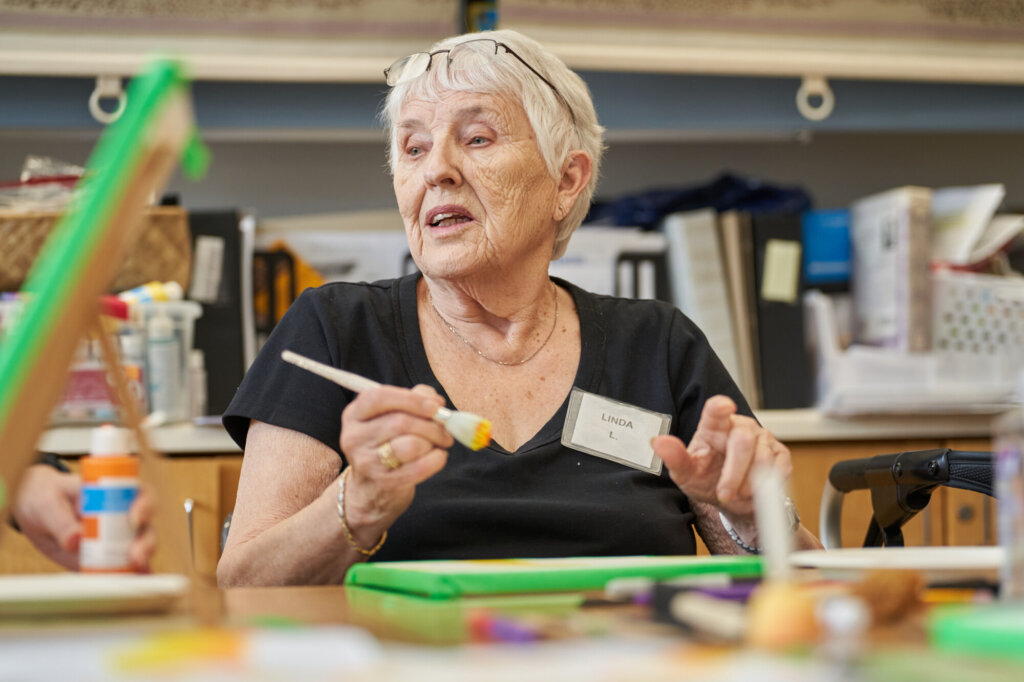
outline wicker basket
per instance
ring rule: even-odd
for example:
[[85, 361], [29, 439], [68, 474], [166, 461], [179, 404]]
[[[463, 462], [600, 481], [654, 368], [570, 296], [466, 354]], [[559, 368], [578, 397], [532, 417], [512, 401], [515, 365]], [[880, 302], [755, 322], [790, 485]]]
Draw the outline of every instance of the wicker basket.
[[[110, 291], [121, 291], [151, 281], [176, 281], [188, 290], [191, 261], [191, 241], [187, 211], [177, 207], [155, 207], [146, 210], [145, 224], [132, 251], [120, 266]], [[37, 212], [17, 213], [0, 211], [0, 291], [12, 291], [20, 288], [38, 252], [61, 214], [53, 212]]]

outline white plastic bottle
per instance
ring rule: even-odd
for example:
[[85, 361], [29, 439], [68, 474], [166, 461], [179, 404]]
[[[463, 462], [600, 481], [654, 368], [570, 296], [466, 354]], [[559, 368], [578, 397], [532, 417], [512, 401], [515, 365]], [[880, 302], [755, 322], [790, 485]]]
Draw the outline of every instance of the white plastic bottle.
[[84, 572], [130, 572], [132, 568], [130, 560], [130, 549], [134, 534], [129, 518], [129, 509], [139, 492], [139, 467], [137, 458], [132, 456], [131, 433], [125, 429], [106, 424], [92, 430], [90, 454], [81, 460], [81, 480], [80, 510], [83, 526], [83, 534], [79, 549], [80, 570]]
[[207, 408], [207, 377], [205, 369], [204, 354], [201, 349], [192, 349], [189, 355], [189, 417], [194, 418], [206, 416]]
[[179, 419], [185, 416], [179, 409], [180, 402], [179, 398], [182, 388], [182, 355], [179, 340], [175, 333], [172, 319], [165, 313], [159, 312], [150, 319], [147, 326], [147, 349], [150, 413], [162, 412], [168, 420]]
[[120, 335], [122, 360], [130, 393], [140, 414], [144, 415], [148, 413], [146, 358], [145, 337], [141, 330], [134, 330], [130, 329]]

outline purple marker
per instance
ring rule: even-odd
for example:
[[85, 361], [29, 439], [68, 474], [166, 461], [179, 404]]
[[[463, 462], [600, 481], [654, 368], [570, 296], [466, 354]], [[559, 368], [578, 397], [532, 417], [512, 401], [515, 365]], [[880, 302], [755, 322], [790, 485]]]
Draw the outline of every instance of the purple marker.
[[740, 582], [726, 586], [697, 588], [694, 591], [707, 596], [718, 599], [744, 602], [748, 600], [753, 590], [757, 587], [758, 583], [754, 582]]
[[528, 625], [514, 620], [499, 618], [492, 618], [490, 625], [490, 634], [493, 640], [498, 642], [521, 643], [532, 642], [540, 639], [540, 634], [533, 628]]

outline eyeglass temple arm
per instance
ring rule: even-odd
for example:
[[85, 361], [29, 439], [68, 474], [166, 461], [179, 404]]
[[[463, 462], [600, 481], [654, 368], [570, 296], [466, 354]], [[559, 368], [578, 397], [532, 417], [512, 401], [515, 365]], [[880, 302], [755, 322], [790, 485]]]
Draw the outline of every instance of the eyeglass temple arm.
[[529, 70], [551, 88], [554, 93], [556, 94], [566, 107], [572, 119], [574, 127], [577, 125], [573, 109], [566, 99], [554, 84], [539, 72], [509, 47], [505, 44], [500, 42], [495, 42], [495, 55], [499, 47], [503, 48], [506, 52], [514, 57]]

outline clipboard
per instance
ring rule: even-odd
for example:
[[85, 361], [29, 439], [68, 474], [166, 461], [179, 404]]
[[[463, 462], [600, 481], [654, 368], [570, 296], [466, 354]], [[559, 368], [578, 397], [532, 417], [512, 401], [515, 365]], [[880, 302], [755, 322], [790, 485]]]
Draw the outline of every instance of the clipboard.
[[762, 562], [759, 556], [646, 556], [447, 560], [362, 563], [351, 566], [344, 584], [423, 596], [433, 599], [451, 599], [472, 596], [523, 593], [554, 592], [572, 592], [600, 590], [613, 578], [640, 577], [663, 580], [692, 575], [723, 574], [736, 578], [756, 578], [762, 576]]
[[[128, 105], [122, 117], [104, 131], [88, 161], [79, 198], [58, 222], [44, 244], [21, 289], [25, 299], [24, 311], [0, 344], [0, 442], [4, 451], [0, 461], [0, 512], [4, 511], [26, 468], [34, 462], [37, 442], [66, 383], [70, 363], [80, 338], [99, 321], [98, 297], [109, 289], [121, 261], [127, 256], [142, 228], [143, 210], [149, 198], [164, 185], [181, 155], [186, 175], [202, 175], [207, 159], [195, 133], [194, 117], [187, 83], [177, 62], [158, 60], [132, 80], [127, 92]], [[112, 356], [106, 347], [108, 363], [116, 365], [116, 350]], [[150, 454], [142, 438], [139, 454]]]

